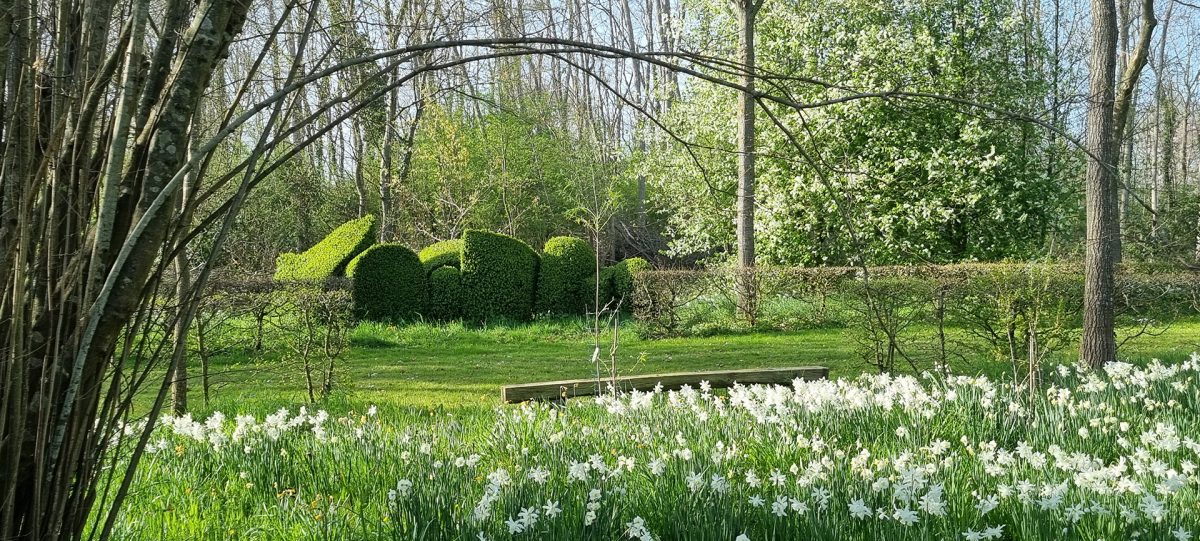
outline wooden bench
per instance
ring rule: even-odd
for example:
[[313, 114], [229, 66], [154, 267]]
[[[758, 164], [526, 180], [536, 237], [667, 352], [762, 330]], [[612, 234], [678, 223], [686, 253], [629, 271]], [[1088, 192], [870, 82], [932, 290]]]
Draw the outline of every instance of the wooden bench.
[[[815, 366], [800, 367], [751, 369], [642, 375], [617, 377], [616, 384], [620, 391], [636, 390], [647, 391], [661, 383], [664, 389], [677, 389], [686, 384], [697, 388], [701, 381], [707, 381], [712, 388], [727, 388], [739, 383], [744, 385], [757, 384], [789, 384], [795, 379], [812, 380], [828, 377], [828, 368]], [[500, 387], [502, 402], [511, 403], [533, 400], [556, 400], [581, 396], [595, 395], [606, 391], [611, 379], [602, 377], [598, 383], [594, 378], [509, 385]]]

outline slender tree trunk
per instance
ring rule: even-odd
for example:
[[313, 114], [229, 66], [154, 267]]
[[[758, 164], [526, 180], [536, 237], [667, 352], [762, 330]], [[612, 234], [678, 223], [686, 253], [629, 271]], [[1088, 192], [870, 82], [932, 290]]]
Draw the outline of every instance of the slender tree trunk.
[[743, 317], [751, 321], [755, 320], [756, 293], [752, 273], [755, 266], [754, 214], [755, 208], [755, 96], [755, 22], [762, 0], [735, 0], [735, 11], [738, 17], [739, 31], [738, 61], [743, 69], [740, 82], [746, 90], [738, 94], [738, 153], [737, 220], [738, 302]]

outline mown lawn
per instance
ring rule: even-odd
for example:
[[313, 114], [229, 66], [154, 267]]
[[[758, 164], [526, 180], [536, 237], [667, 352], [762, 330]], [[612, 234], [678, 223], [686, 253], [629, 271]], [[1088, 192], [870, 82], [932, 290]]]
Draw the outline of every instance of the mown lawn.
[[[323, 406], [332, 410], [362, 410], [371, 403], [385, 408], [402, 407], [485, 408], [499, 404], [499, 387], [503, 384], [593, 377], [596, 371], [591, 361], [592, 339], [581, 320], [567, 320], [478, 329], [455, 325], [423, 325], [395, 326], [362, 324], [352, 332], [352, 346], [338, 375], [340, 390]], [[639, 339], [628, 324], [622, 328], [618, 350], [618, 368], [621, 375], [760, 367], [820, 365], [829, 367], [834, 378], [875, 370], [862, 361], [851, 332], [845, 329], [815, 329], [781, 333], [755, 333], [653, 340]], [[197, 416], [213, 411], [261, 413], [282, 407], [294, 407], [308, 400], [298, 367], [273, 355], [235, 354], [216, 360], [211, 368], [212, 400], [207, 406], [202, 400], [198, 368], [194, 362], [191, 407]], [[1121, 356], [1133, 361], [1180, 360], [1200, 348], [1200, 321], [1176, 322], [1161, 336], [1144, 336], [1125, 344]], [[964, 358], [951, 363], [954, 373], [1001, 375], [1010, 368], [966, 347], [958, 347]], [[1073, 359], [1078, 353], [1068, 350], [1057, 356], [1059, 361]], [[602, 357], [607, 359], [610, 342], [602, 344]]]

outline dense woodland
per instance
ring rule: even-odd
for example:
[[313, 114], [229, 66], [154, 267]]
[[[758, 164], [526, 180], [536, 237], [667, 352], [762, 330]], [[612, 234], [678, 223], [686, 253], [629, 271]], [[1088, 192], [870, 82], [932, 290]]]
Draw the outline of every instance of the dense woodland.
[[[0, 336], [0, 539], [108, 538], [172, 383], [170, 369], [188, 358], [188, 339], [212, 277], [270, 277], [280, 253], [305, 251], [347, 220], [374, 215], [378, 239], [418, 249], [479, 229], [500, 232], [538, 247], [560, 234], [586, 239], [598, 248], [599, 266], [639, 256], [665, 268], [738, 269], [732, 288], [742, 307], [755, 305], [752, 278], [757, 268], [1047, 261], [1082, 264], [1082, 360], [1094, 367], [1116, 360], [1116, 264], [1123, 262], [1194, 271], [1200, 260], [1200, 8], [1186, 0], [1078, 1], [645, 0], [595, 4], [577, 1], [126, 0], [19, 0], [0, 3]], [[112, 470], [110, 445], [133, 453], [127, 468]], [[134, 417], [131, 404], [147, 392], [153, 406]], [[880, 299], [867, 295], [868, 310], [879, 313]]]

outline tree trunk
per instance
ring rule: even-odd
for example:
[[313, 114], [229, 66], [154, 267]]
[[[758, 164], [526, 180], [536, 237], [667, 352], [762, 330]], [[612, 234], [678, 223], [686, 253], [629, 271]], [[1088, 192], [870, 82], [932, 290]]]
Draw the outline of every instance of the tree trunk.
[[738, 17], [739, 31], [738, 61], [741, 65], [742, 73], [740, 82], [745, 89], [738, 95], [738, 179], [736, 208], [737, 224], [736, 238], [737, 244], [738, 279], [737, 283], [738, 303], [742, 316], [749, 320], [754, 321], [756, 301], [755, 282], [751, 275], [755, 266], [754, 218], [755, 202], [755, 100], [753, 93], [755, 89], [755, 22], [762, 0], [735, 0], [735, 11]]
[[1114, 272], [1119, 247], [1115, 244], [1119, 233], [1116, 168], [1117, 142], [1114, 138], [1114, 118], [1116, 45], [1117, 35], [1115, 0], [1092, 0], [1093, 36], [1090, 65], [1089, 104], [1086, 120], [1086, 146], [1093, 156], [1087, 163], [1086, 186], [1086, 234], [1084, 306], [1081, 357], [1089, 366], [1098, 367], [1116, 359], [1114, 311]]
[[1084, 323], [1081, 352], [1084, 361], [1095, 368], [1116, 359], [1115, 315], [1114, 311], [1115, 285], [1115, 268], [1121, 257], [1119, 193], [1120, 187], [1117, 164], [1119, 144], [1123, 140], [1140, 74], [1147, 62], [1153, 30], [1157, 23], [1154, 15], [1153, 0], [1143, 0], [1139, 40], [1117, 86], [1115, 82], [1117, 36], [1115, 4], [1113, 0], [1092, 0], [1093, 38], [1090, 64], [1089, 107], [1086, 120], [1086, 146], [1093, 156], [1088, 160], [1086, 186], [1086, 229]]

